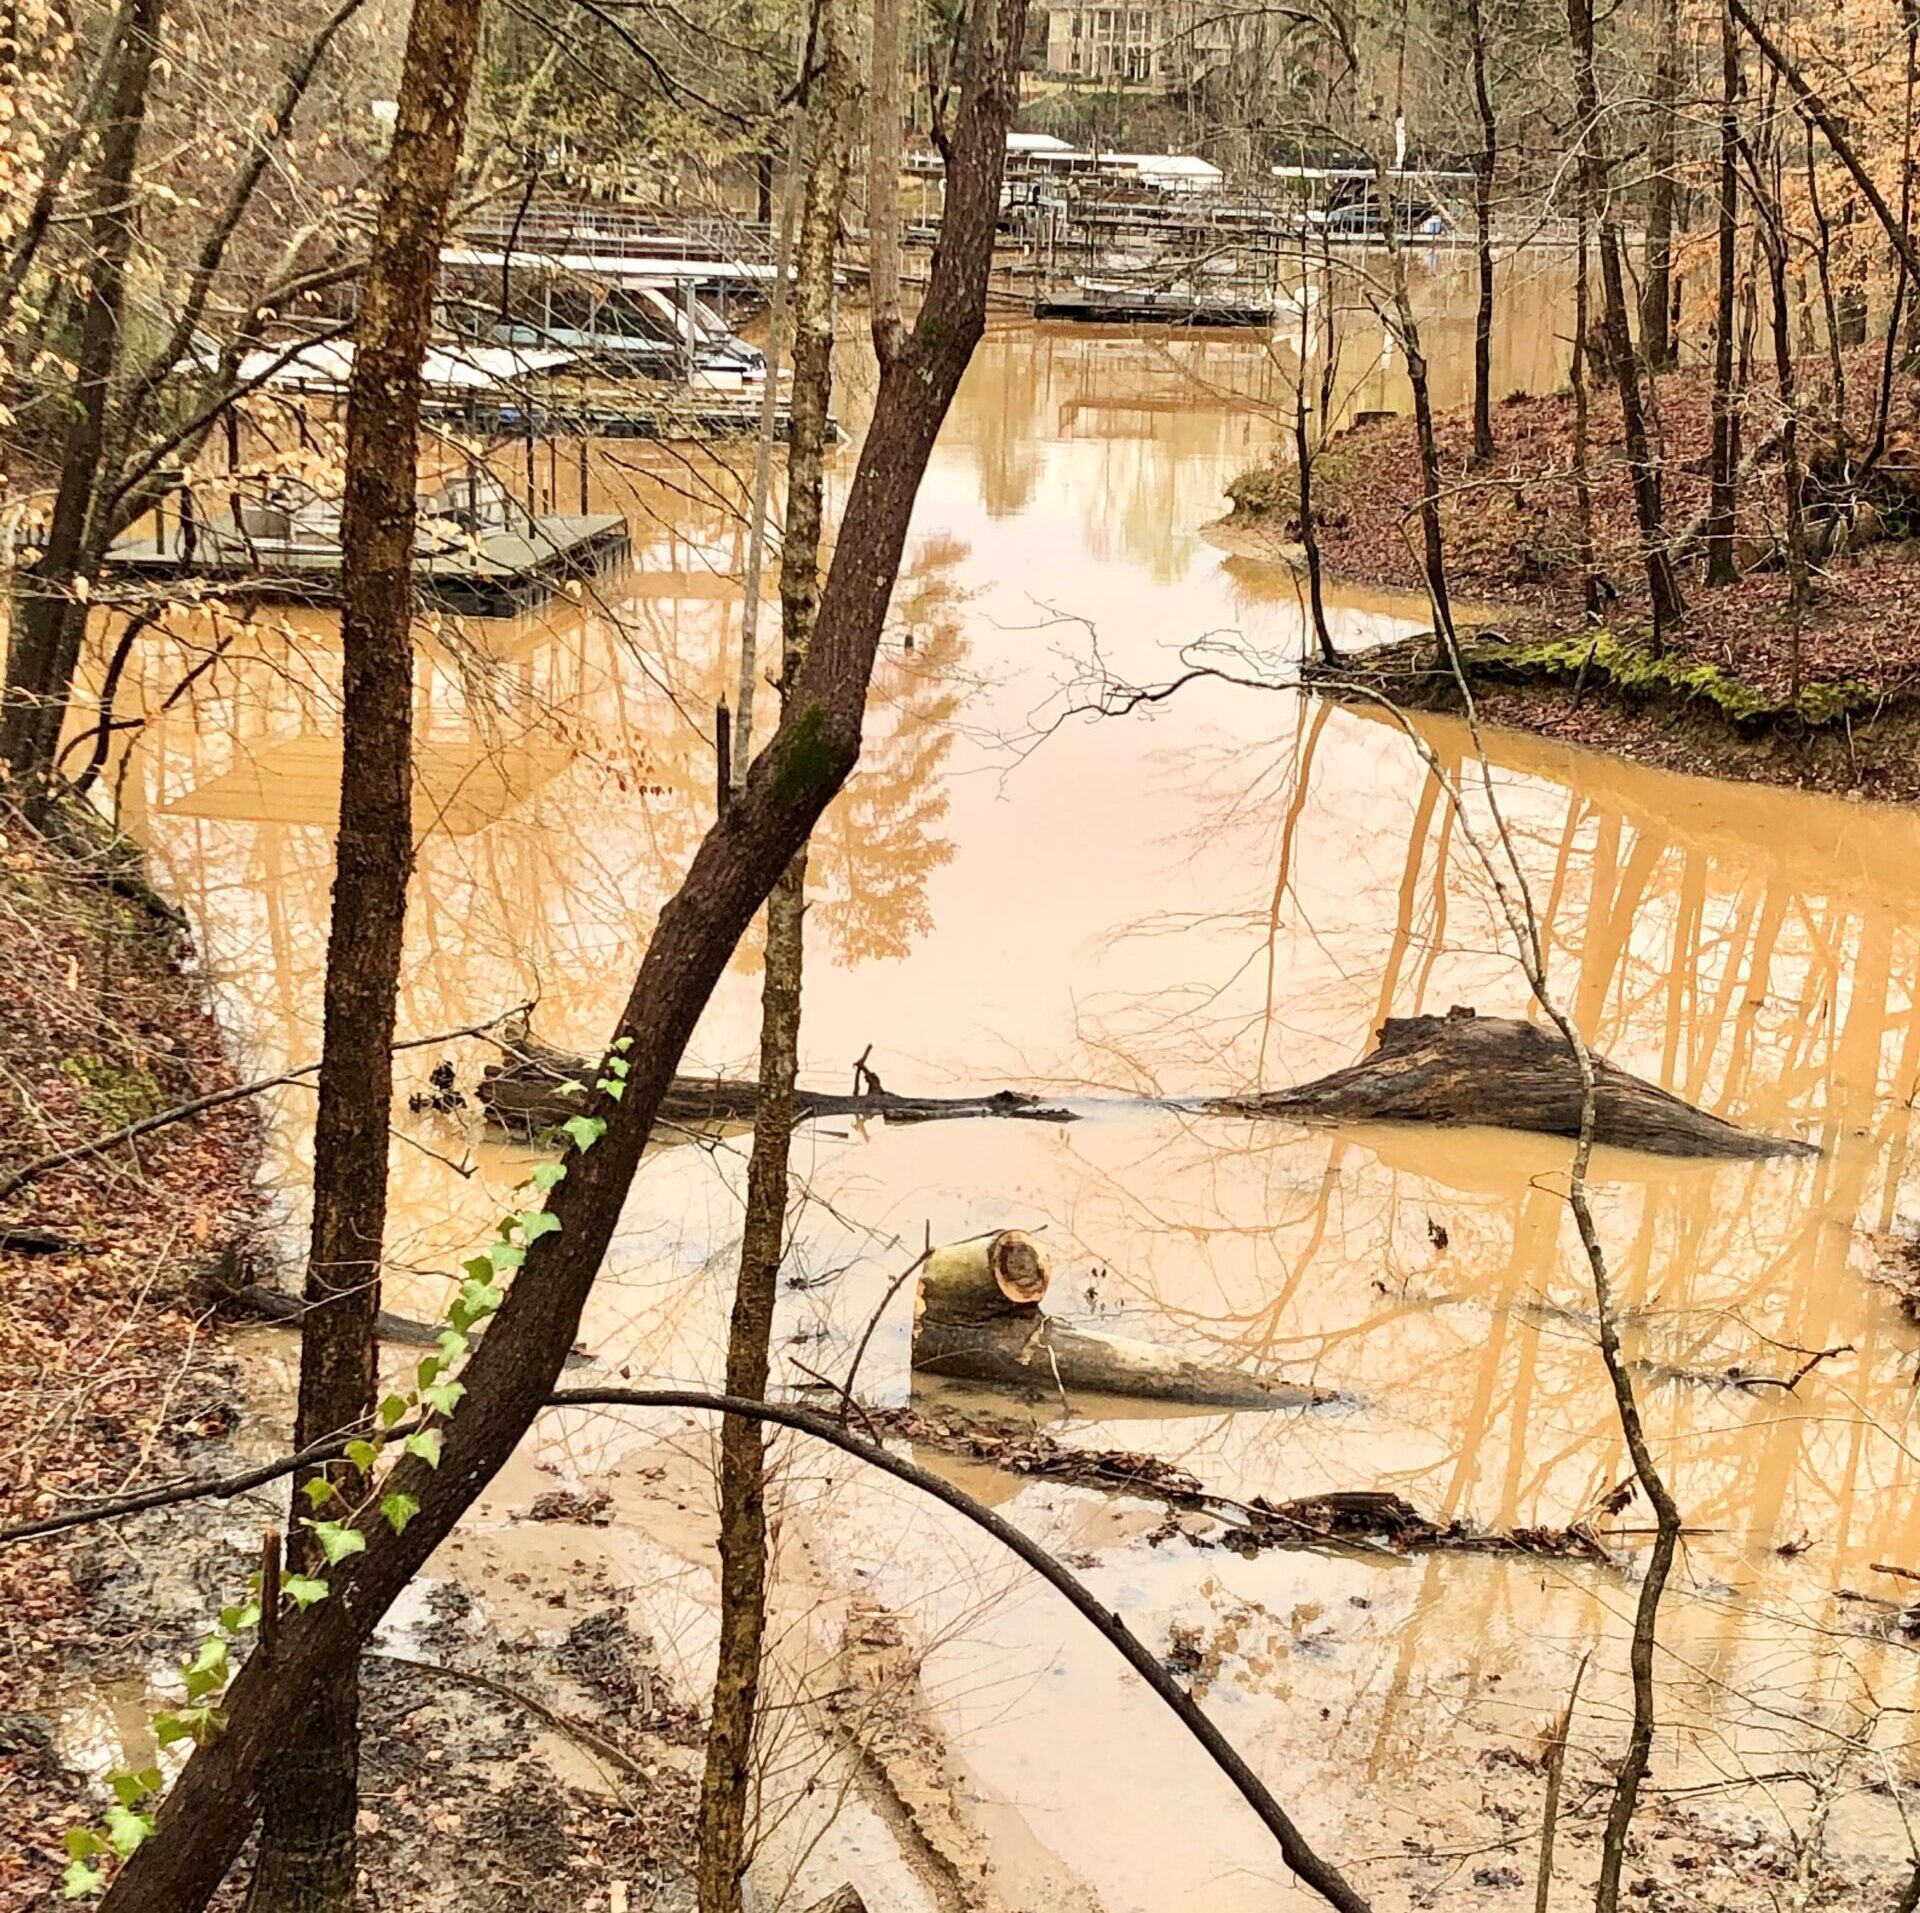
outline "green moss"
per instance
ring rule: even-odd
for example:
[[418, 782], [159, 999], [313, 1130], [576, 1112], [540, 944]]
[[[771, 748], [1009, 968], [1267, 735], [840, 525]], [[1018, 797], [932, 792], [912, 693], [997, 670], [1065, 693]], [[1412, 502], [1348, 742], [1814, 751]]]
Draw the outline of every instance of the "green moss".
[[[1846, 718], [1881, 717], [1888, 706], [1885, 695], [1856, 680], [1821, 680], [1804, 685], [1796, 700], [1774, 696], [1712, 662], [1655, 653], [1643, 634], [1579, 631], [1513, 643], [1475, 634], [1463, 634], [1460, 647], [1463, 666], [1476, 689], [1584, 683], [1585, 695], [1625, 705], [1650, 705], [1717, 719], [1737, 730], [1756, 734], [1780, 728], [1803, 733], [1839, 726]], [[1379, 693], [1411, 708], [1453, 708], [1459, 701], [1451, 674], [1430, 636], [1382, 647], [1363, 661], [1343, 661], [1341, 672], [1351, 678], [1357, 667]]]
[[828, 733], [828, 714], [823, 701], [813, 697], [798, 711], [778, 748], [779, 756], [775, 772], [774, 797], [782, 805], [794, 801], [833, 772], [835, 754]]
[[1707, 704], [1734, 726], [1747, 727], [1791, 718], [1817, 729], [1878, 701], [1869, 687], [1856, 681], [1819, 681], [1804, 685], [1797, 699], [1776, 698], [1709, 661], [1681, 659], [1670, 653], [1659, 653], [1635, 636], [1603, 631], [1596, 634], [1576, 633], [1513, 647], [1474, 642], [1466, 650], [1470, 672], [1487, 670], [1504, 679], [1525, 678], [1574, 679], [1585, 669], [1589, 684], [1606, 685], [1630, 700]]
[[116, 1064], [93, 1053], [81, 1053], [62, 1059], [60, 1072], [85, 1086], [84, 1107], [105, 1128], [120, 1128], [156, 1113], [166, 1106], [166, 1098], [152, 1075], [141, 1066]]

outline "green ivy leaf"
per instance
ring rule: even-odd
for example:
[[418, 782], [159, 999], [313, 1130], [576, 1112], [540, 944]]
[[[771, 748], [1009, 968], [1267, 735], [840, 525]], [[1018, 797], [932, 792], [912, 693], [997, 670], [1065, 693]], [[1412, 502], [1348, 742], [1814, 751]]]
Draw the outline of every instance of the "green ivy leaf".
[[524, 1242], [530, 1245], [545, 1235], [558, 1231], [562, 1227], [559, 1218], [545, 1209], [521, 1211], [516, 1218]]
[[287, 1575], [282, 1582], [282, 1592], [295, 1603], [297, 1609], [303, 1611], [327, 1598], [329, 1590], [327, 1584], [322, 1578], [297, 1575]]
[[383, 1429], [390, 1429], [406, 1416], [409, 1405], [405, 1398], [397, 1394], [389, 1394], [379, 1405], [378, 1416]]
[[528, 1179], [537, 1192], [547, 1193], [567, 1176], [566, 1164], [555, 1161], [545, 1161], [534, 1166]]
[[623, 1100], [625, 1083], [612, 1077], [603, 1077], [597, 1081], [596, 1088], [617, 1102]]
[[526, 1249], [517, 1243], [500, 1240], [490, 1245], [487, 1254], [491, 1270], [496, 1273], [518, 1268], [525, 1262]]
[[623, 1035], [614, 1040], [611, 1046], [612, 1050], [623, 1054], [632, 1047], [634, 1039], [631, 1035]]
[[377, 1464], [381, 1451], [381, 1444], [363, 1439], [356, 1439], [347, 1443], [344, 1450], [345, 1457], [357, 1468], [363, 1472], [370, 1472]]
[[567, 1079], [556, 1086], [554, 1094], [560, 1096], [584, 1096], [586, 1092], [584, 1084], [576, 1079]]
[[605, 1132], [606, 1125], [603, 1118], [576, 1115], [567, 1119], [560, 1127], [582, 1154], [593, 1147]]
[[[504, 1300], [504, 1291], [492, 1285], [491, 1281], [475, 1279], [462, 1284], [459, 1296], [460, 1302], [480, 1316], [497, 1311]], [[489, 1277], [493, 1271], [489, 1263]]]
[[459, 1400], [466, 1392], [465, 1386], [457, 1380], [425, 1387], [420, 1391], [423, 1402], [443, 1415], [451, 1417]]
[[257, 1599], [244, 1604], [225, 1607], [220, 1611], [220, 1624], [231, 1634], [238, 1635], [258, 1625], [261, 1615], [261, 1609]]
[[120, 1805], [108, 1807], [105, 1817], [108, 1841], [117, 1855], [123, 1859], [129, 1858], [153, 1831], [154, 1823], [151, 1816]]
[[131, 1808], [143, 1798], [160, 1790], [164, 1780], [157, 1766], [136, 1771], [123, 1771], [109, 1775], [109, 1784], [121, 1805]]
[[102, 1836], [92, 1828], [77, 1827], [68, 1830], [64, 1836], [65, 1850], [72, 1860], [82, 1861], [99, 1856], [106, 1850]]
[[495, 1270], [489, 1255], [483, 1254], [468, 1259], [461, 1265], [463, 1273], [471, 1283], [489, 1284]]
[[438, 1354], [424, 1357], [417, 1366], [416, 1377], [418, 1388], [424, 1389], [435, 1381], [447, 1366], [445, 1362]]
[[623, 1055], [610, 1055], [606, 1065], [608, 1072], [623, 1081], [629, 1076], [631, 1064]]
[[315, 1477], [302, 1485], [302, 1493], [316, 1511], [326, 1505], [335, 1498], [337, 1491], [334, 1484], [324, 1477]]
[[220, 1716], [212, 1706], [195, 1706], [159, 1713], [152, 1718], [158, 1744], [166, 1746], [183, 1739], [190, 1739], [203, 1747], [217, 1737], [220, 1726]]
[[63, 1896], [69, 1900], [80, 1900], [100, 1892], [104, 1885], [103, 1875], [78, 1857], [70, 1861], [63, 1873]]
[[194, 1660], [184, 1671], [188, 1699], [196, 1702], [224, 1687], [230, 1675], [230, 1665], [227, 1641], [217, 1636], [212, 1636], [205, 1641]]
[[329, 1565], [336, 1565], [350, 1556], [364, 1551], [367, 1545], [365, 1535], [360, 1531], [341, 1523], [306, 1521], [305, 1525], [311, 1530], [319, 1544]]
[[467, 1335], [456, 1329], [449, 1329], [441, 1332], [438, 1338], [438, 1348], [444, 1359], [450, 1364], [466, 1353], [470, 1345]]
[[407, 1438], [404, 1444], [405, 1452], [421, 1459], [431, 1468], [437, 1469], [440, 1463], [442, 1448], [442, 1432], [432, 1428], [419, 1431]]
[[380, 1511], [396, 1534], [403, 1533], [410, 1520], [419, 1512], [420, 1504], [416, 1497], [396, 1491], [385, 1495], [380, 1504]]

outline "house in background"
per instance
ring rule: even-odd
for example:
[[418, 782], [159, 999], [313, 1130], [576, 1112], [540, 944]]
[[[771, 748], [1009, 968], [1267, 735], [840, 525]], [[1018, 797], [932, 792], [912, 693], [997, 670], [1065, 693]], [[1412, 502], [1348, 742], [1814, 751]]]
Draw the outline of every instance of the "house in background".
[[[1246, 65], [1248, 29], [1231, 11], [1201, 4], [1201, 0], [1149, 0], [1148, 5], [1049, 5], [1044, 69], [1048, 77], [1109, 87], [1133, 87], [1152, 94], [1176, 91], [1197, 85], [1218, 70]], [[1260, 30], [1264, 21], [1255, 24], [1257, 73], [1236, 72], [1236, 83], [1266, 85], [1278, 81], [1280, 34]]]

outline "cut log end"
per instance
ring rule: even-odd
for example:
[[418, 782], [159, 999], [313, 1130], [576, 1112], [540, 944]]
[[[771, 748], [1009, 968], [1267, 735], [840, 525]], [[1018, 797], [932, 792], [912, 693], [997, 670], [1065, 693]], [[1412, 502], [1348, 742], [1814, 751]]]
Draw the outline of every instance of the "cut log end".
[[1011, 1302], [1020, 1306], [1037, 1305], [1045, 1295], [1050, 1281], [1050, 1260], [1041, 1246], [1023, 1233], [1010, 1230], [996, 1235], [988, 1246], [988, 1262], [1002, 1294]]

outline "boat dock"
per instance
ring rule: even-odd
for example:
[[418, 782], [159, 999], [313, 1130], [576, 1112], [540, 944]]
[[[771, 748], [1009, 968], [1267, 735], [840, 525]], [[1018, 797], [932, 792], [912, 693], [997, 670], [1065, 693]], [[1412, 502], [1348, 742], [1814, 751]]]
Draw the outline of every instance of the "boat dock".
[[[506, 617], [538, 604], [572, 581], [617, 568], [631, 559], [628, 522], [618, 514], [555, 514], [478, 529], [415, 551], [415, 573], [421, 595], [431, 605], [460, 615]], [[324, 603], [338, 600], [343, 551], [336, 539], [307, 536], [296, 526], [260, 522], [265, 515], [243, 504], [239, 526], [230, 511], [201, 521], [161, 510], [146, 526], [117, 540], [106, 557], [108, 573], [154, 581], [187, 580], [273, 599]]]

